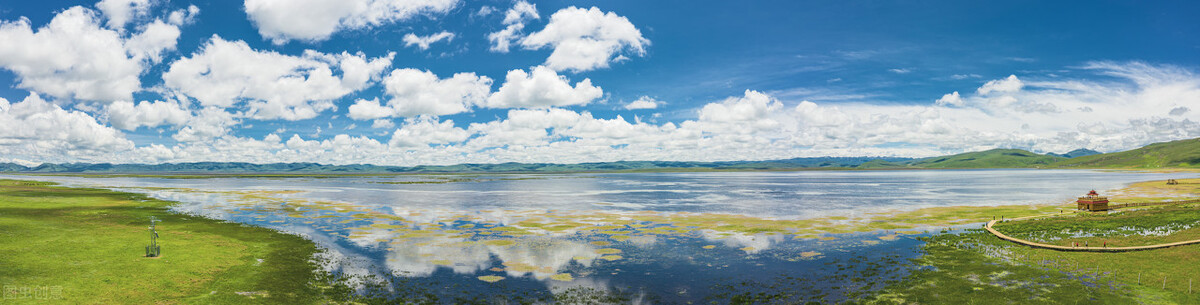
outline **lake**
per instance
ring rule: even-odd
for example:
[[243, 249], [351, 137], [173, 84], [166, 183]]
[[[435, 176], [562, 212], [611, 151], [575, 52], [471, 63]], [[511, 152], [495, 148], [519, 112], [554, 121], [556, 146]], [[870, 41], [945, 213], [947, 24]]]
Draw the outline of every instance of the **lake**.
[[[724, 302], [752, 294], [781, 302], [836, 302], [872, 291], [909, 273], [905, 261], [920, 254], [918, 237], [940, 232], [943, 228], [915, 228], [902, 231], [846, 229], [881, 215], [930, 207], [1059, 204], [1095, 188], [1103, 193], [1137, 181], [1197, 177], [1192, 173], [1155, 173], [1076, 170], [901, 170], [893, 171], [850, 171], [467, 175], [415, 175], [336, 177], [168, 179], [162, 178], [95, 178], [56, 176], [2, 176], [148, 194], [153, 197], [181, 202], [174, 211], [278, 229], [306, 236], [328, 250], [320, 258], [327, 270], [339, 275], [364, 295], [446, 303], [470, 302], [604, 300], [626, 303]], [[162, 223], [159, 230], [170, 230], [170, 223]]]

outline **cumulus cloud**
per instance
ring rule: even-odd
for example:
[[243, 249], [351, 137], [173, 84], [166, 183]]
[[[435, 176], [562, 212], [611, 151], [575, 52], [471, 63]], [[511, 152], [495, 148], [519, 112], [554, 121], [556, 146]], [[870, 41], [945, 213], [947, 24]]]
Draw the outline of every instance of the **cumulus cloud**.
[[407, 47], [416, 45], [421, 50], [428, 50], [431, 44], [444, 40], [448, 42], [452, 41], [456, 35], [446, 31], [441, 32], [425, 36], [418, 36], [412, 33], [406, 34], [402, 39]]
[[[1093, 79], [1066, 79], [1021, 75], [1021, 86], [1002, 86], [1015, 76], [992, 81], [975, 88], [958, 88], [939, 102], [920, 104], [794, 101], [751, 89], [695, 107], [692, 118], [654, 124], [620, 116], [599, 117], [587, 111], [557, 108], [587, 103], [603, 96], [600, 90], [582, 81], [574, 85], [551, 69], [514, 70], [499, 91], [481, 100], [488, 92], [480, 83], [481, 76], [468, 75], [463, 82], [477, 87], [467, 99], [452, 84], [456, 77], [441, 78], [427, 71], [398, 68], [395, 91], [385, 83], [386, 96], [406, 105], [433, 99], [452, 106], [450, 112], [506, 101], [502, 106], [518, 108], [495, 114], [498, 119], [478, 121], [463, 127], [429, 114], [416, 114], [392, 123], [397, 111], [390, 101], [363, 103], [386, 115], [375, 118], [371, 126], [388, 132], [371, 136], [333, 135], [308, 138], [281, 130], [258, 139], [237, 136], [233, 130], [246, 115], [223, 106], [201, 104], [189, 114], [187, 105], [170, 98], [166, 101], [118, 102], [104, 107], [111, 128], [84, 112], [64, 109], [33, 95], [16, 104], [0, 98], [0, 125], [17, 127], [0, 131], [0, 156], [27, 161], [172, 162], [204, 161], [362, 163], [400, 165], [515, 162], [588, 162], [630, 160], [697, 160], [701, 161], [775, 159], [809, 156], [926, 156], [1003, 147], [1060, 152], [1080, 148], [1113, 151], [1138, 147], [1153, 142], [1200, 137], [1200, 114], [1187, 110], [1200, 103], [1200, 78], [1192, 71], [1172, 66], [1126, 63], [1099, 62], [1089, 64], [1080, 72], [1111, 76]], [[174, 145], [148, 145], [136, 147], [114, 128], [133, 129], [167, 125], [179, 126]], [[1052, 105], [1057, 112], [1029, 112], [1030, 105]], [[313, 58], [337, 58], [341, 55], [313, 54]], [[372, 119], [370, 115], [351, 114], [359, 119]], [[333, 61], [312, 59], [334, 67]], [[364, 57], [357, 65], [370, 66]], [[1007, 103], [995, 103], [999, 98], [1011, 100]], [[369, 73], [356, 79], [373, 79]]]
[[[371, 80], [389, 66], [392, 56], [369, 59], [363, 54], [327, 54], [309, 50], [301, 56], [292, 56], [269, 51], [260, 51], [250, 48], [244, 41], [227, 41], [214, 35], [200, 50], [190, 56], [174, 62], [162, 77], [166, 87], [196, 99], [203, 106], [231, 107], [241, 101], [246, 101], [247, 116], [258, 119], [277, 119], [296, 120], [313, 118], [320, 112], [334, 108], [333, 100], [368, 86]], [[341, 72], [341, 77], [333, 75], [335, 69]]]
[[187, 122], [191, 117], [190, 112], [185, 109], [175, 102], [165, 101], [154, 101], [156, 102], [144, 101], [136, 104], [126, 101], [117, 101], [106, 106], [110, 124], [114, 127], [125, 130], [134, 130], [141, 126], [150, 127], [155, 127], [161, 125], [181, 125]]
[[204, 107], [189, 118], [185, 126], [172, 136], [177, 141], [188, 143], [198, 143], [209, 142], [215, 139], [223, 137], [230, 133], [232, 127], [239, 123], [233, 114], [226, 111], [222, 108], [218, 107]]
[[427, 117], [421, 117], [408, 120], [405, 124], [395, 131], [389, 143], [390, 146], [397, 147], [413, 148], [420, 147], [427, 147], [432, 144], [443, 144], [456, 143], [464, 141], [470, 136], [469, 132], [463, 129], [454, 126], [454, 122], [450, 120], [438, 122], [434, 119]]
[[580, 72], [609, 67], [609, 63], [621, 60], [627, 54], [641, 56], [645, 54], [645, 47], [650, 43], [627, 18], [611, 12], [603, 12], [595, 7], [585, 9], [571, 6], [558, 11], [551, 16], [548, 24], [540, 31], [532, 33], [520, 40], [521, 45], [527, 49], [553, 48], [553, 51], [544, 64], [555, 70]]
[[624, 108], [628, 110], [647, 109], [654, 109], [663, 103], [655, 99], [647, 96], [641, 96], [636, 100], [625, 105]]
[[141, 89], [139, 77], [143, 72], [147, 60], [159, 61], [161, 52], [174, 49], [179, 33], [177, 26], [156, 21], [146, 26], [140, 33], [130, 36], [121, 31], [101, 28], [97, 12], [77, 5], [59, 13], [45, 26], [34, 31], [28, 19], [0, 22], [0, 63], [0, 67], [13, 71], [18, 77], [17, 87], [47, 94], [58, 98], [103, 101], [130, 100], [132, 93]]
[[572, 87], [568, 79], [549, 68], [542, 66], [537, 66], [526, 72], [522, 70], [512, 70], [507, 73], [505, 81], [497, 91], [487, 98], [485, 105], [490, 108], [534, 108], [559, 106], [585, 105], [603, 96], [603, 92], [601, 88], [592, 85], [589, 78], [578, 82]]
[[376, 129], [389, 129], [394, 127], [395, 125], [393, 121], [384, 119], [377, 119], [372, 122], [371, 128]]
[[179, 28], [175, 25], [165, 23], [160, 20], [157, 20], [144, 26], [144, 30], [140, 33], [131, 37], [126, 43], [126, 47], [135, 60], [149, 59], [152, 63], [157, 63], [162, 60], [161, 52], [175, 50], [176, 43], [181, 34]]
[[484, 103], [490, 91], [492, 80], [485, 76], [478, 76], [473, 73], [458, 73], [449, 78], [441, 79], [431, 72], [412, 69], [396, 69], [383, 80], [386, 93], [390, 98], [385, 105], [380, 105], [379, 100], [359, 100], [349, 108], [349, 116], [354, 119], [365, 120], [389, 117], [408, 117], [420, 115], [447, 115], [465, 112], [475, 105]]
[[80, 111], [69, 111], [44, 100], [34, 92], [20, 102], [10, 103], [6, 100], [0, 99], [0, 126], [6, 126], [0, 129], [0, 154], [11, 156], [37, 157], [46, 160], [96, 160], [110, 155], [111, 152], [130, 149], [134, 146], [132, 142], [124, 138], [123, 134], [116, 130], [98, 123], [92, 116]]
[[1019, 91], [1024, 87], [1024, 83], [1014, 75], [1011, 75], [1005, 79], [993, 80], [989, 81], [977, 89], [977, 93], [980, 95], [986, 95], [994, 93], [1007, 93]]
[[541, 19], [537, 11], [536, 5], [530, 3], [522, 0], [515, 3], [514, 6], [506, 11], [503, 21], [505, 28], [496, 32], [489, 33], [487, 37], [491, 43], [489, 50], [494, 52], [507, 53], [514, 41], [520, 38], [526, 22], [529, 20]]
[[200, 11], [198, 7], [194, 5], [189, 5], [187, 9], [183, 9], [172, 11], [169, 15], [167, 20], [171, 24], [177, 25], [181, 25], [190, 24], [194, 22], [196, 18]]
[[106, 24], [109, 28], [116, 29], [123, 28], [125, 24], [135, 17], [147, 15], [149, 9], [152, 4], [150, 0], [102, 0], [95, 5], [104, 15], [108, 19]]
[[283, 44], [291, 40], [312, 41], [320, 41], [328, 39], [332, 34], [339, 31], [365, 29], [407, 20], [420, 15], [430, 15], [447, 13], [458, 4], [458, 0], [304, 0], [286, 1], [264, 0], [244, 0], [244, 10], [263, 37], [269, 39], [276, 44]]
[[954, 92], [947, 94], [935, 101], [936, 105], [945, 106], [963, 106], [963, 101], [958, 91], [954, 91]]

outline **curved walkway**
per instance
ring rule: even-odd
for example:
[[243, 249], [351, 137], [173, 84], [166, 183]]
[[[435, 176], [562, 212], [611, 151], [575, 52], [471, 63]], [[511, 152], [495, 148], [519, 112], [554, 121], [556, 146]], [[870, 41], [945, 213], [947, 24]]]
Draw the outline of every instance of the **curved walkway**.
[[[1030, 241], [1009, 236], [994, 229], [993, 226], [999, 220], [991, 220], [984, 227], [987, 231], [1001, 239], [1020, 244], [1032, 247], [1062, 251], [1089, 252], [1120, 252], [1148, 250], [1172, 247], [1193, 244], [1200, 244], [1200, 240], [1193, 240], [1162, 244], [1126, 247], [1078, 247], [1062, 246], [1046, 244]], [[1038, 216], [1029, 216], [1010, 219], [1006, 221], [1034, 218], [1047, 217], [1043, 214]], [[1062, 214], [1057, 214], [1049, 216], [1057, 216]]]

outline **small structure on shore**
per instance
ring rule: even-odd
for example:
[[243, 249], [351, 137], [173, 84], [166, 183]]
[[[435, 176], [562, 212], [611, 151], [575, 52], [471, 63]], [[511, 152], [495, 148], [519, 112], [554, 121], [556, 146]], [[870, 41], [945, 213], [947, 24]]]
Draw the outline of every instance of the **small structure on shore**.
[[1106, 211], [1110, 209], [1108, 204], [1109, 204], [1107, 197], [1100, 196], [1095, 190], [1091, 190], [1088, 194], [1083, 197], [1079, 197], [1077, 201], [1077, 209], [1091, 211]]
[[1174, 179], [1168, 179], [1166, 184], [1169, 185], [1177, 185], [1178, 183], [1179, 182]]
[[150, 220], [151, 224], [149, 228], [151, 241], [150, 245], [146, 246], [146, 257], [158, 257], [162, 254], [159, 246], [157, 243], [157, 239], [159, 236], [156, 229], [155, 223], [162, 221], [151, 215]]

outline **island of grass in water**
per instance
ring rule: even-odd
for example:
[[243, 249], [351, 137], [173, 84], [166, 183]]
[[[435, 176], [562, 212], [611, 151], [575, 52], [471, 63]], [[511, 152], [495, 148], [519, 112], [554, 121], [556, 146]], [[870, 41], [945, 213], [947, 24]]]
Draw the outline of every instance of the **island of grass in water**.
[[619, 303], [642, 301], [661, 303], [761, 301], [783, 303], [840, 302], [874, 295], [924, 269], [909, 263], [926, 251], [920, 238], [947, 231], [960, 232], [993, 218], [1057, 213], [1083, 189], [1116, 189], [1129, 182], [1175, 177], [1180, 174], [1077, 171], [977, 170], [943, 171], [752, 173], [659, 173], [637, 174], [414, 176], [379, 177], [166, 179], [149, 177], [86, 178], [70, 177], [35, 177], [69, 184], [108, 187], [183, 202], [175, 211], [284, 230], [303, 235], [329, 251], [320, 254], [324, 269], [349, 280], [364, 300], [398, 299], [440, 302], [534, 302], [584, 300]]

